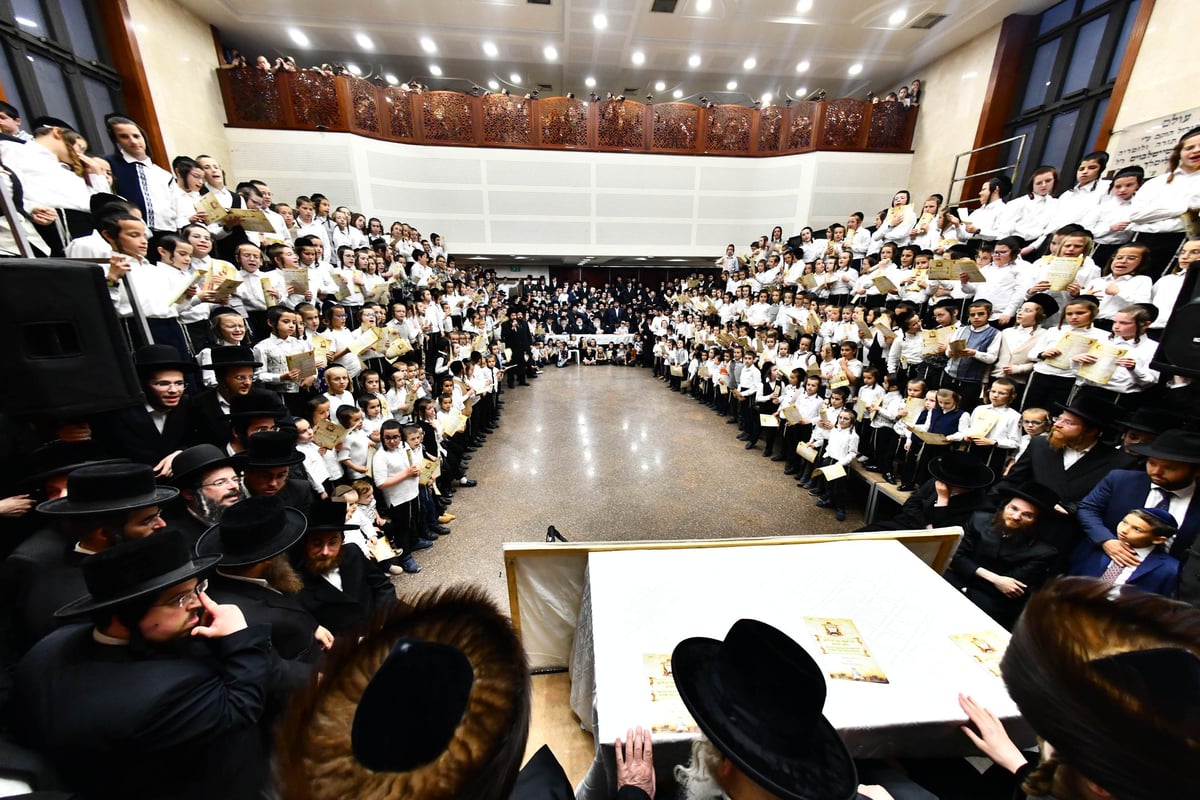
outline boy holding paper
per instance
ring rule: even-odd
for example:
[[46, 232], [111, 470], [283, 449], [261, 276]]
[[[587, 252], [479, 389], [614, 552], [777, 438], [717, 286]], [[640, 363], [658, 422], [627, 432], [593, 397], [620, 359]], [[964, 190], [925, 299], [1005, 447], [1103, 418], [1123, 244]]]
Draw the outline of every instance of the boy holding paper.
[[988, 393], [989, 404], [976, 406], [971, 412], [967, 431], [963, 434], [955, 433], [946, 436], [949, 441], [965, 441], [970, 444], [969, 453], [979, 458], [999, 475], [1008, 457], [1015, 455], [1021, 436], [1021, 414], [1010, 407], [1016, 392], [1016, 383], [1009, 378], [997, 378], [992, 384]]
[[1001, 339], [999, 330], [989, 324], [992, 313], [992, 304], [986, 300], [976, 300], [967, 305], [968, 325], [957, 329], [947, 348], [948, 362], [945, 371], [944, 387], [954, 389], [961, 396], [964, 410], [970, 411], [979, 404], [984, 383], [999, 354]]

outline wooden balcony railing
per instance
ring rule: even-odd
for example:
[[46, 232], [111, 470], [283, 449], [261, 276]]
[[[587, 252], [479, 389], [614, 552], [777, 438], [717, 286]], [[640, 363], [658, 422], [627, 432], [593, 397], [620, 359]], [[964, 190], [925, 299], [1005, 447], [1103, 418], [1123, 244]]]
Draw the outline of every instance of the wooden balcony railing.
[[795, 102], [789, 107], [769, 106], [760, 110], [730, 104], [711, 108], [680, 102], [644, 104], [633, 100], [602, 100], [590, 103], [577, 98], [555, 97], [534, 100], [499, 94], [475, 96], [449, 91], [410, 92], [396, 87], [381, 87], [367, 80], [349, 76], [330, 77], [314, 72], [264, 74], [252, 68], [217, 70], [230, 127], [348, 132], [388, 141], [434, 145], [760, 157], [784, 155], [814, 151], [910, 152], [917, 111], [895, 102], [872, 103], [853, 99]]

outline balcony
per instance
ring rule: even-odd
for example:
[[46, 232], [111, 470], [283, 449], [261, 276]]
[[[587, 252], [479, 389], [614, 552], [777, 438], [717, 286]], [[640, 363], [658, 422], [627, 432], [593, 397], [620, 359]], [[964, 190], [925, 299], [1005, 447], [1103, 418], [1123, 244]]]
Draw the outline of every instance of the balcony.
[[591, 102], [567, 97], [527, 99], [500, 94], [477, 96], [447, 91], [413, 92], [350, 76], [331, 77], [311, 71], [269, 74], [250, 68], [217, 70], [229, 127], [353, 133], [380, 140], [423, 145], [748, 157], [769, 157], [818, 151], [910, 153], [917, 111], [895, 102], [872, 103], [853, 99], [795, 102], [790, 107], [770, 106], [759, 110], [731, 104], [705, 108], [688, 102], [642, 103], [628, 99]]

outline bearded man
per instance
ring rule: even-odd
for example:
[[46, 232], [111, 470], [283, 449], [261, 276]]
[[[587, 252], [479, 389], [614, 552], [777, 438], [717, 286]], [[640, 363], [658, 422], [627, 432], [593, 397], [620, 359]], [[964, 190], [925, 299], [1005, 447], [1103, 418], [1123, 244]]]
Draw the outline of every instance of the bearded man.
[[246, 496], [239, 473], [234, 468], [232, 458], [212, 444], [201, 444], [183, 450], [176, 458], [173, 465], [174, 478], [172, 482], [180, 491], [181, 503], [177, 503], [166, 516], [168, 523], [185, 533], [190, 547], [194, 547], [202, 534], [220, 521], [223, 512]]

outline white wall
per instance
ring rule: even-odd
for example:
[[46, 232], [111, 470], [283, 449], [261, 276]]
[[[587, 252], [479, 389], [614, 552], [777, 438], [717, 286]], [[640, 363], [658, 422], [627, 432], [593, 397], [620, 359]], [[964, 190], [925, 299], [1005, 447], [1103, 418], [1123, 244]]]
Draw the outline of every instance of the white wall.
[[908, 183], [910, 154], [815, 153], [760, 159], [418, 146], [375, 141], [350, 134], [242, 129], [227, 128], [232, 173], [240, 179], [258, 178], [270, 184], [277, 201], [320, 191], [334, 202], [381, 218], [386, 226], [396, 219], [417, 225], [423, 233], [437, 232], [447, 239], [450, 251], [486, 254], [701, 256], [721, 254], [728, 241], [743, 246], [778, 223], [790, 234], [807, 224], [824, 226], [858, 209], [870, 213], [886, 206], [894, 190]]

